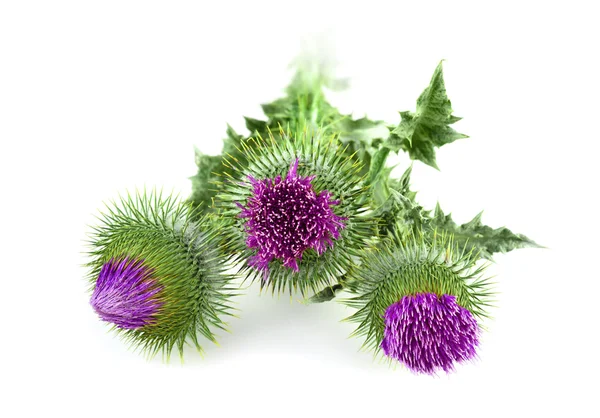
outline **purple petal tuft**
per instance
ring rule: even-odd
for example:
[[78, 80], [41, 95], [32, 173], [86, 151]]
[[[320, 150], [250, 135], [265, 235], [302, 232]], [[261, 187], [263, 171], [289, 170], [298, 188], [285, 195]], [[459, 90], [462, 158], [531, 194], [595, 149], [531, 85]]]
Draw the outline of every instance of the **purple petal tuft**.
[[145, 266], [142, 260], [138, 260], [125, 258], [119, 261], [113, 259], [103, 265], [96, 283], [90, 302], [92, 306], [102, 320], [110, 322], [123, 329], [137, 329], [154, 322], [156, 313], [163, 304], [156, 298], [162, 289], [152, 277], [153, 271]]
[[471, 359], [475, 357], [478, 343], [479, 329], [476, 321], [471, 312], [457, 304], [455, 296], [449, 295], [438, 295], [430, 293], [404, 296], [401, 300], [389, 306], [385, 313], [385, 327], [384, 336], [381, 346], [386, 355], [403, 363], [412, 371], [422, 373], [433, 374], [440, 369], [448, 372], [454, 369], [454, 363]]
[[249, 175], [248, 179], [253, 189], [252, 195], [245, 206], [236, 203], [242, 210], [238, 216], [247, 219], [245, 226], [247, 234], [246, 245], [250, 248], [257, 248], [257, 253], [247, 261], [249, 265], [264, 271], [266, 279], [268, 275], [268, 263], [274, 259], [280, 259], [284, 266], [299, 272], [298, 261], [302, 259], [303, 252], [309, 248], [313, 249], [320, 255], [329, 247], [333, 246], [333, 240], [340, 237], [340, 230], [346, 226], [343, 221], [347, 219], [336, 215], [332, 210], [332, 206], [339, 204], [339, 200], [333, 200], [330, 193], [325, 190], [316, 195], [311, 182], [316, 177], [312, 176], [302, 177], [297, 175], [298, 162], [297, 158], [291, 165], [285, 179], [280, 176], [270, 179], [257, 180]]

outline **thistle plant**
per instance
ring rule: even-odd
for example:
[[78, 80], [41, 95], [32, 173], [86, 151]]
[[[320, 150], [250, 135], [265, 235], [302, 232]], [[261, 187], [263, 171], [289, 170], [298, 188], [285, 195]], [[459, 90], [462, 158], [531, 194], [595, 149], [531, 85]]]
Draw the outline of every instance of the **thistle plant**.
[[187, 341], [202, 351], [198, 336], [214, 341], [213, 329], [226, 327], [220, 317], [230, 314], [229, 297], [236, 291], [226, 270], [232, 267], [239, 277], [256, 282], [275, 293], [300, 291], [305, 302], [318, 303], [334, 300], [343, 290], [348, 294], [340, 301], [356, 311], [347, 320], [358, 324], [353, 334], [364, 339], [363, 347], [414, 372], [429, 374], [453, 371], [457, 364], [475, 359], [493, 293], [484, 268], [495, 253], [539, 246], [532, 240], [503, 227], [495, 229], [483, 224], [481, 213], [460, 226], [438, 204], [434, 211], [423, 208], [411, 188], [412, 164], [397, 178], [387, 162], [391, 153], [405, 152], [412, 159], [439, 170], [435, 153], [441, 147], [468, 136], [453, 129], [460, 118], [454, 115], [446, 90], [441, 62], [436, 68], [428, 86], [417, 99], [415, 112], [403, 111], [397, 124], [342, 114], [326, 100], [328, 87], [338, 84], [318, 63], [301, 62], [285, 96], [263, 106], [264, 119], [245, 118], [247, 134], [240, 134], [228, 125], [221, 155], [212, 156], [196, 151], [197, 174], [192, 177], [192, 193], [186, 203], [154, 194], [126, 198], [108, 207], [92, 237], [90, 258], [91, 305], [101, 319], [110, 323], [123, 337], [150, 354], [161, 352], [168, 356], [175, 346], [181, 354]]
[[230, 283], [232, 276], [226, 273], [226, 259], [216, 245], [215, 237], [220, 225], [205, 217], [197, 220], [190, 205], [179, 203], [175, 197], [163, 197], [155, 192], [126, 197], [107, 206], [91, 236], [90, 245], [89, 280], [92, 293], [90, 303], [100, 318], [109, 323], [117, 333], [136, 348], [151, 356], [161, 352], [167, 360], [175, 347], [182, 356], [185, 344], [191, 344], [202, 352], [199, 336], [215, 343], [214, 329], [226, 329], [221, 317], [232, 313], [228, 300], [234, 290]]

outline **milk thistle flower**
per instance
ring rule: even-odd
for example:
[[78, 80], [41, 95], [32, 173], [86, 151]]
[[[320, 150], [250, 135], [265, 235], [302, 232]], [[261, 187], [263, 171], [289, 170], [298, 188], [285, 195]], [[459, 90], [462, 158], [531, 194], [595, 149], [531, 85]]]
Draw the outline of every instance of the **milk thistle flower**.
[[475, 357], [479, 331], [476, 320], [470, 312], [456, 303], [456, 297], [451, 295], [443, 295], [439, 296], [433, 293], [423, 293], [414, 295], [407, 295], [387, 308], [384, 316], [385, 326], [384, 334], [381, 346], [385, 355], [404, 364], [411, 370], [418, 373], [434, 374], [437, 370], [441, 369], [448, 372], [454, 369], [454, 363], [469, 360]]
[[329, 247], [333, 246], [333, 240], [340, 237], [340, 229], [345, 228], [344, 219], [333, 212], [332, 206], [340, 204], [340, 200], [333, 200], [331, 194], [326, 190], [316, 193], [311, 182], [316, 176], [301, 177], [297, 174], [298, 162], [296, 157], [284, 179], [279, 175], [274, 179], [258, 180], [251, 176], [247, 176], [253, 188], [252, 195], [249, 199], [246, 207], [236, 203], [242, 210], [238, 217], [247, 218], [245, 226], [248, 235], [246, 242], [248, 248], [257, 248], [257, 254], [248, 260], [248, 264], [264, 271], [266, 279], [268, 275], [268, 263], [276, 258], [280, 259], [284, 266], [299, 272], [298, 262], [304, 251], [310, 248], [315, 250], [319, 256]]
[[238, 175], [223, 185], [224, 192], [218, 196], [217, 205], [231, 225], [224, 238], [228, 251], [244, 264], [242, 270], [250, 279], [260, 278], [261, 285], [280, 291], [297, 289], [304, 294], [308, 289], [318, 293], [322, 287], [336, 283], [354, 264], [353, 257], [357, 255], [374, 232], [374, 220], [364, 213], [367, 208], [367, 190], [358, 173], [361, 167], [353, 158], [345, 155], [335, 137], [323, 137], [320, 132], [304, 132], [298, 137], [282, 131], [277, 139], [272, 135], [265, 139], [252, 139], [252, 144], [244, 143], [249, 163], [244, 165], [232, 159], [228, 161]]
[[160, 295], [162, 288], [152, 276], [153, 271], [145, 266], [142, 260], [124, 258], [120, 260], [111, 259], [102, 266], [91, 298], [90, 303], [102, 320], [115, 324], [118, 328], [129, 329], [138, 329], [155, 322], [156, 314], [164, 302], [160, 301]]
[[215, 343], [214, 329], [224, 329], [226, 325], [220, 317], [230, 314], [229, 298], [233, 293], [229, 284], [233, 276], [226, 274], [227, 257], [220, 252], [214, 238], [221, 224], [208, 217], [195, 218], [189, 204], [182, 204], [172, 197], [164, 198], [158, 193], [143, 194], [128, 196], [108, 206], [91, 236], [91, 260], [88, 264], [92, 307], [101, 319], [111, 324], [116, 331], [136, 348], [151, 356], [160, 352], [167, 360], [175, 347], [182, 357], [184, 345], [190, 343], [202, 352], [199, 335]]
[[354, 296], [344, 302], [358, 311], [347, 319], [359, 324], [353, 335], [365, 337], [364, 347], [370, 348], [377, 354], [382, 352], [391, 361], [398, 361], [415, 373], [435, 374], [441, 370], [448, 372], [453, 370], [456, 364], [475, 358], [479, 340], [480, 328], [478, 320], [486, 317], [485, 307], [489, 305], [491, 293], [489, 280], [482, 275], [486, 265], [476, 265], [478, 255], [471, 252], [465, 253], [448, 238], [437, 238], [432, 242], [427, 242], [423, 238], [411, 237], [403, 242], [392, 238], [386, 240], [376, 249], [371, 250], [365, 257], [360, 267], [353, 271], [350, 279], [354, 285], [349, 287]]

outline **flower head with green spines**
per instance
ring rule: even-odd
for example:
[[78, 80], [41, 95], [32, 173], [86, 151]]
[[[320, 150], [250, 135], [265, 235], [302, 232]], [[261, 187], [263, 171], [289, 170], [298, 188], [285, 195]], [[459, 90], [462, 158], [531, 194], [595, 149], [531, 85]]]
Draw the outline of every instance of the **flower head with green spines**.
[[253, 193], [246, 206], [236, 203], [242, 210], [239, 216], [247, 219], [245, 226], [248, 235], [246, 242], [248, 248], [257, 248], [257, 255], [248, 259], [248, 264], [264, 271], [266, 280], [268, 277], [268, 263], [276, 258], [282, 260], [284, 266], [299, 272], [298, 262], [306, 250], [313, 249], [320, 255], [333, 245], [333, 240], [340, 237], [340, 230], [344, 228], [346, 219], [335, 214], [331, 206], [340, 204], [339, 200], [333, 200], [330, 193], [326, 190], [316, 193], [311, 183], [315, 176], [302, 177], [297, 175], [298, 159], [296, 159], [283, 179], [280, 175], [273, 179], [258, 180], [251, 176], [247, 177], [253, 188]]
[[91, 303], [100, 318], [112, 324], [118, 333], [135, 347], [152, 356], [160, 352], [167, 358], [175, 347], [182, 356], [185, 344], [190, 343], [202, 352], [199, 335], [215, 343], [214, 330], [226, 328], [221, 316], [232, 314], [228, 299], [234, 293], [230, 283], [233, 277], [226, 273], [227, 257], [220, 252], [215, 240], [221, 224], [205, 217], [192, 221], [192, 210], [188, 204], [178, 203], [174, 197], [163, 198], [159, 193], [144, 193], [133, 196], [128, 196], [107, 206], [106, 212], [101, 215], [90, 241], [89, 277], [92, 293]]
[[273, 137], [252, 139], [253, 143], [245, 145], [249, 163], [244, 166], [232, 159], [226, 162], [235, 168], [236, 176], [225, 180], [224, 191], [217, 198], [224, 217], [230, 220], [231, 227], [227, 229], [226, 244], [229, 251], [245, 264], [243, 270], [248, 278], [261, 278], [261, 286], [268, 286], [278, 291], [299, 289], [304, 294], [308, 289], [317, 292], [323, 287], [334, 283], [354, 265], [354, 259], [374, 232], [374, 221], [365, 213], [367, 191], [359, 174], [360, 165], [353, 157], [345, 155], [335, 136], [323, 137], [318, 131], [312, 134], [307, 131], [297, 138], [282, 132], [277, 140]]
[[477, 255], [472, 252], [467, 253], [456, 247], [452, 239], [436, 236], [430, 243], [422, 237], [412, 237], [404, 242], [397, 237], [387, 239], [366, 254], [360, 267], [354, 270], [348, 279], [353, 297], [343, 301], [349, 306], [358, 310], [346, 320], [359, 324], [353, 335], [365, 338], [363, 347], [371, 349], [377, 354], [381, 353], [404, 364], [413, 371], [432, 374], [439, 370], [451, 371], [456, 363], [474, 358], [479, 332], [477, 320], [487, 317], [485, 308], [490, 305], [491, 290], [489, 280], [482, 275], [486, 265], [477, 265]]

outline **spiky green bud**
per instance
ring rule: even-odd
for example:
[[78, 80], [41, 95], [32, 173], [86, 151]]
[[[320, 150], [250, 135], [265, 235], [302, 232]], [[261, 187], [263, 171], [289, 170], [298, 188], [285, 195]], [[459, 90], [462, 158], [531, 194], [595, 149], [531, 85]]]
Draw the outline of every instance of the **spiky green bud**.
[[122, 198], [117, 202], [112, 202], [99, 217], [99, 225], [93, 227], [90, 243], [89, 281], [93, 292], [92, 305], [102, 319], [112, 323], [115, 330], [134, 347], [151, 356], [160, 352], [167, 360], [175, 347], [182, 357], [185, 344], [191, 343], [202, 353], [199, 335], [215, 343], [214, 329], [226, 329], [221, 316], [232, 314], [228, 299], [232, 294], [230, 283], [233, 277], [225, 272], [227, 265], [216, 244], [215, 237], [221, 227], [205, 216], [195, 221], [190, 205], [180, 203], [173, 196], [164, 198], [158, 193], [144, 193]]
[[[352, 335], [361, 337], [365, 339], [363, 347], [373, 350], [376, 355], [380, 353], [386, 328], [385, 317], [388, 308], [395, 306], [407, 297], [423, 297], [421, 295], [434, 295], [439, 298], [452, 297], [460, 308], [465, 309], [477, 320], [487, 316], [486, 308], [490, 303], [491, 292], [489, 280], [483, 275], [486, 264], [477, 264], [478, 256], [472, 252], [466, 252], [455, 245], [451, 237], [435, 236], [430, 243], [422, 236], [414, 236], [403, 242], [399, 235], [385, 240], [365, 253], [361, 266], [352, 271], [348, 279], [349, 289], [355, 296], [341, 301], [358, 311], [345, 320], [359, 324]], [[436, 338], [436, 335], [399, 335], [416, 347], [428, 345], [431, 341], [424, 341], [419, 338]], [[438, 312], [439, 320], [447, 318], [446, 314]]]

